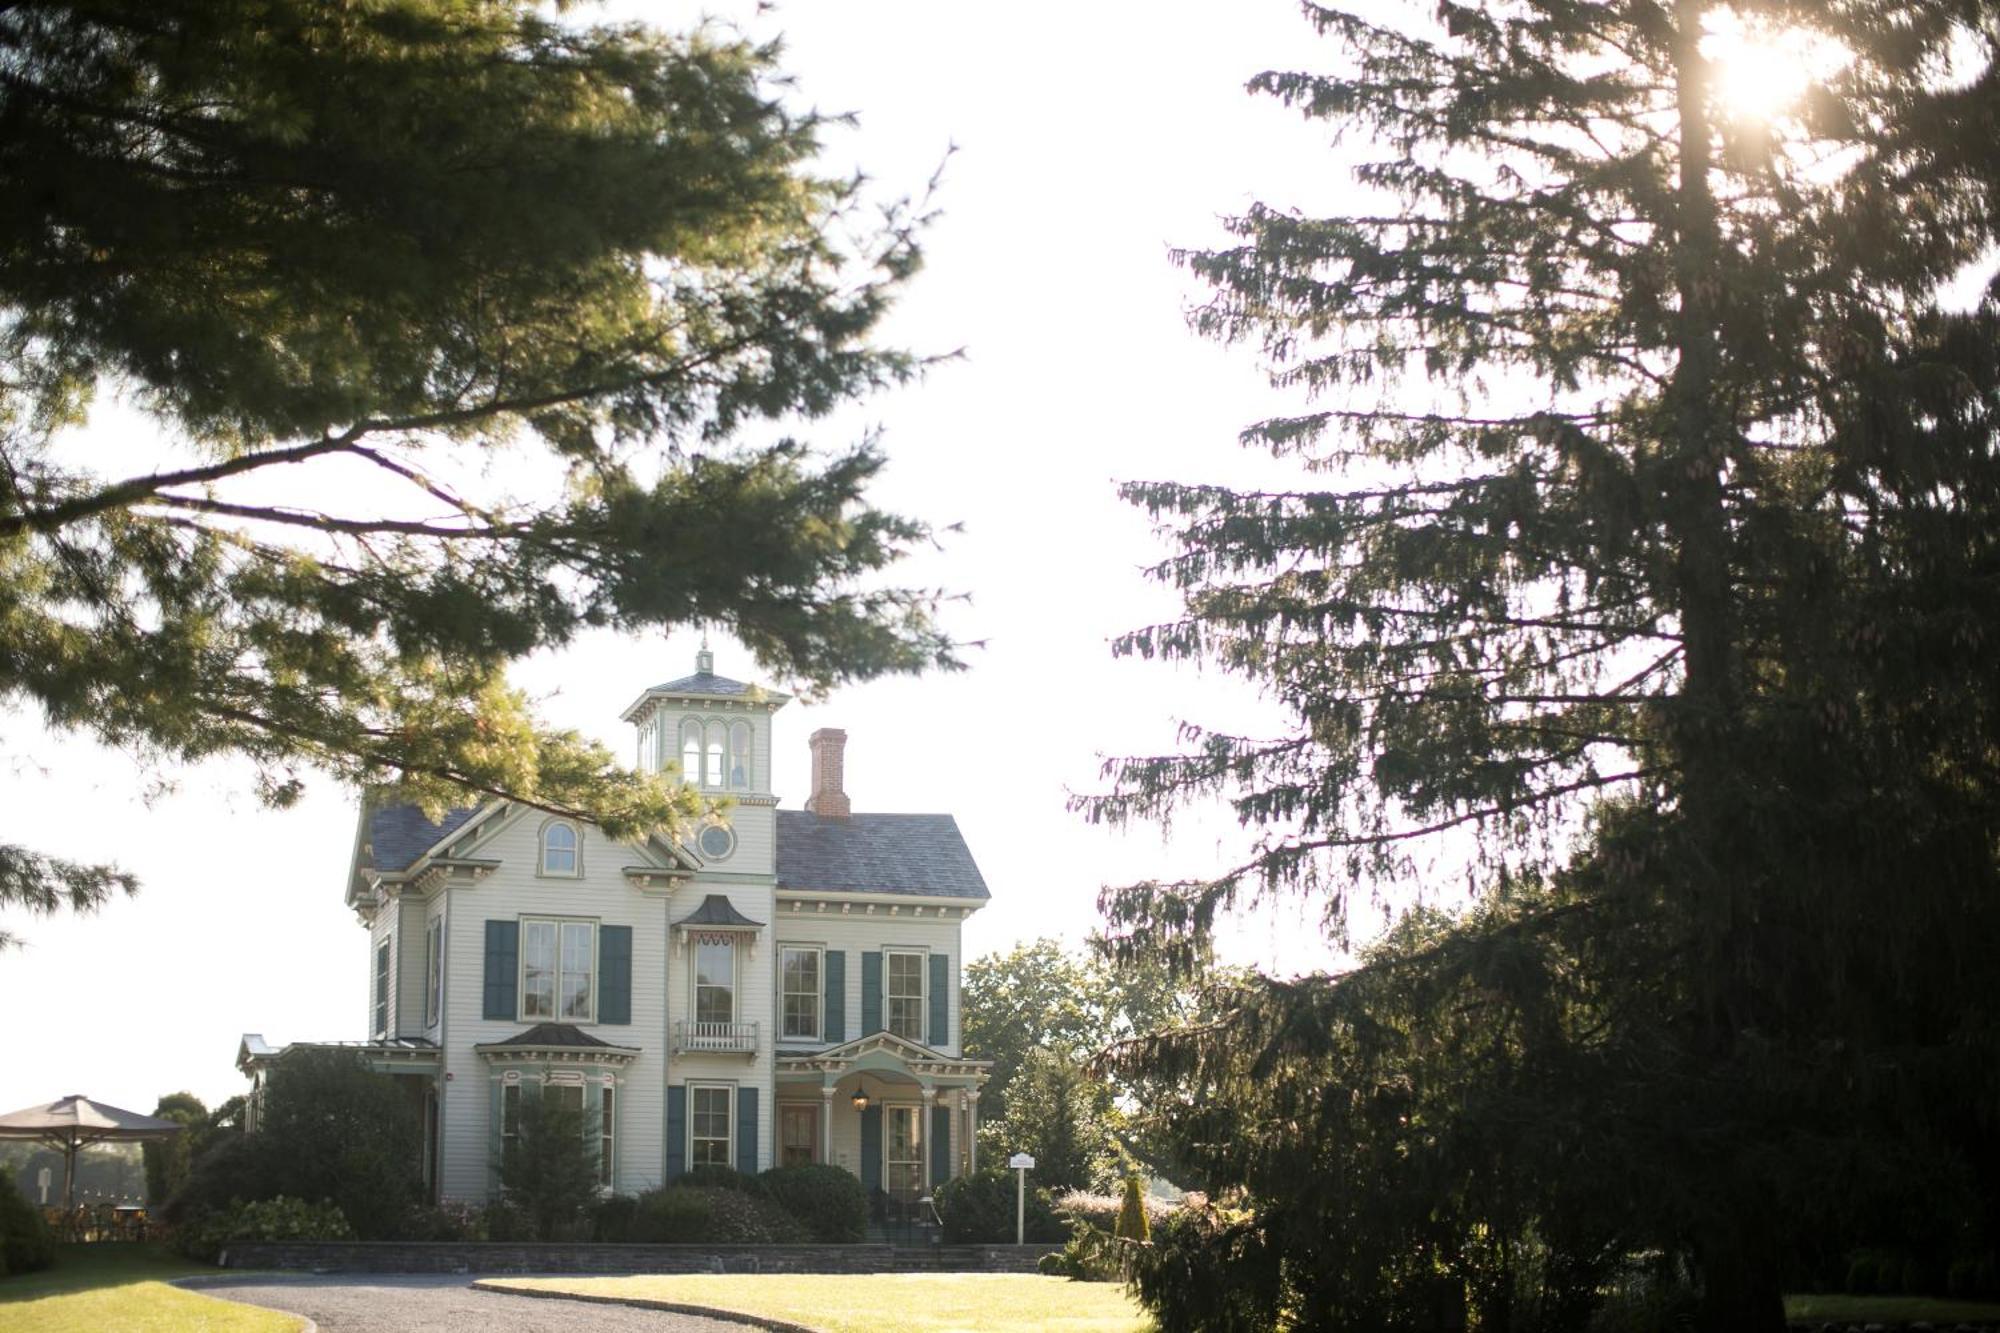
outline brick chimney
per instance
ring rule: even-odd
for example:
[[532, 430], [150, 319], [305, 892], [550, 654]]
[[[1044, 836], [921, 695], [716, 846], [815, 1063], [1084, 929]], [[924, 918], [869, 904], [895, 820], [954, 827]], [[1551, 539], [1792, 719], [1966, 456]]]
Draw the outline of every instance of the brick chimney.
[[847, 737], [843, 730], [823, 727], [810, 735], [809, 742], [812, 758], [812, 793], [805, 804], [805, 809], [824, 818], [847, 819], [852, 815], [850, 801], [844, 790], [844, 748]]

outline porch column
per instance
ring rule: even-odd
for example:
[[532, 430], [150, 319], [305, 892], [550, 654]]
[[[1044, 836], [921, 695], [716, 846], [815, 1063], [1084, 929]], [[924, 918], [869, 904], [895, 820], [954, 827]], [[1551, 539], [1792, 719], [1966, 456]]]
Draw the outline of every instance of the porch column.
[[977, 1142], [979, 1089], [971, 1089], [966, 1092], [965, 1096], [968, 1124], [968, 1174], [974, 1174], [977, 1170]]
[[820, 1092], [822, 1100], [822, 1113], [820, 1119], [822, 1134], [821, 1156], [820, 1160], [822, 1165], [832, 1165], [831, 1145], [832, 1141], [831, 1126], [832, 1109], [836, 1090], [832, 1084], [824, 1082]]
[[934, 1086], [926, 1085], [921, 1088], [923, 1107], [920, 1135], [923, 1151], [921, 1194], [928, 1195], [933, 1191], [933, 1154], [938, 1150], [933, 1142], [934, 1136], [931, 1131], [934, 1123], [932, 1112], [938, 1092]]

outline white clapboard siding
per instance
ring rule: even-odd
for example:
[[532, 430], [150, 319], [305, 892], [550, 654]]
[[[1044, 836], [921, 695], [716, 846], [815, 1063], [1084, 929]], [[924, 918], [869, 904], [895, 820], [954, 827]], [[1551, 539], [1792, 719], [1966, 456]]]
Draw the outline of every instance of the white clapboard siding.
[[540, 814], [519, 814], [472, 853], [502, 864], [478, 883], [452, 885], [447, 915], [444, 1127], [442, 1193], [451, 1199], [482, 1200], [487, 1196], [491, 1163], [489, 1121], [491, 1069], [472, 1047], [517, 1035], [523, 1024], [483, 1018], [485, 921], [531, 915], [581, 917], [633, 929], [632, 1024], [626, 1025], [579, 1024], [586, 1032], [613, 1044], [639, 1048], [641, 1056], [620, 1072], [617, 1088], [616, 1190], [631, 1194], [661, 1184], [667, 1030], [660, 1020], [665, 1000], [667, 921], [665, 894], [636, 890], [620, 872], [623, 866], [645, 863], [638, 851], [609, 842], [593, 828], [582, 830], [582, 878], [543, 878], [538, 875]]
[[809, 944], [849, 953], [845, 968], [847, 1039], [870, 1034], [859, 1031], [862, 1012], [862, 967], [859, 954], [891, 948], [921, 948], [931, 953], [944, 952], [948, 958], [948, 1016], [949, 1042], [937, 1049], [950, 1056], [960, 1055], [960, 983], [962, 922], [954, 915], [937, 918], [935, 904], [925, 904], [925, 915], [916, 918], [906, 904], [893, 916], [888, 905], [876, 905], [872, 914], [865, 903], [830, 904], [824, 912], [817, 911], [814, 901], [806, 900], [802, 910], [794, 912], [791, 901], [781, 901], [776, 933], [781, 944]]
[[[775, 963], [769, 928], [775, 910], [773, 886], [769, 885], [697, 878], [679, 885], [673, 890], [668, 921], [679, 920], [694, 912], [710, 894], [722, 894], [738, 912], [768, 928], [746, 937], [752, 947], [737, 950], [737, 1022], [758, 1024], [757, 1048], [753, 1056], [740, 1053], [693, 1053], [673, 1058], [671, 1082], [719, 1082], [758, 1088], [758, 1162], [737, 1164], [740, 1169], [753, 1172], [767, 1168], [774, 1160], [775, 1119], [770, 1092], [773, 1082]], [[666, 967], [665, 1030], [671, 1043], [675, 1023], [693, 1020], [693, 959], [676, 938]], [[664, 1150], [664, 1120], [659, 1136]]]

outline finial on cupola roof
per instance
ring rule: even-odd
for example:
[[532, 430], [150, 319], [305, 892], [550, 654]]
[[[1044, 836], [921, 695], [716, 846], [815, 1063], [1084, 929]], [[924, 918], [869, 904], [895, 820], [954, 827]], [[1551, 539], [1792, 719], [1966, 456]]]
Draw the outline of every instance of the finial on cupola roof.
[[714, 656], [705, 637], [697, 654], [696, 666], [697, 674], [713, 674], [714, 668]]

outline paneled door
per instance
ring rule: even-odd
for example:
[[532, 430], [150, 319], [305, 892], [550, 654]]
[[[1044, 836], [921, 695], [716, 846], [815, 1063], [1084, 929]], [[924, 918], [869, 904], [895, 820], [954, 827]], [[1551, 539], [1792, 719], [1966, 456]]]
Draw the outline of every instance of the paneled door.
[[784, 1166], [810, 1165], [818, 1161], [820, 1141], [818, 1106], [804, 1103], [781, 1103], [779, 1109], [779, 1165]]

